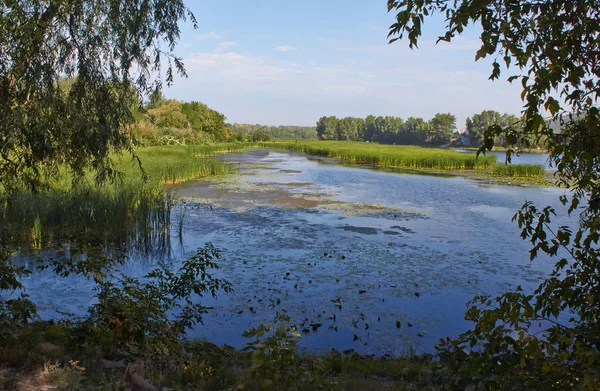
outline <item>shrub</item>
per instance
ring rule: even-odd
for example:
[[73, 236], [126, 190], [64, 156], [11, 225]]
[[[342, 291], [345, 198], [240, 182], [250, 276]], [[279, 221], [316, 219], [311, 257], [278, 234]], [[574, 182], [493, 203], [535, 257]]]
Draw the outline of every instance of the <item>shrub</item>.
[[226, 292], [232, 291], [231, 285], [226, 281], [213, 277], [209, 270], [218, 268], [216, 260], [220, 258], [220, 253], [208, 243], [204, 248], [199, 250], [196, 255], [186, 260], [176, 273], [163, 266], [155, 269], [140, 279], [130, 277], [123, 275], [113, 279], [105, 279], [98, 281], [96, 287], [98, 303], [90, 306], [89, 315], [81, 324], [87, 329], [98, 329], [110, 334], [114, 346], [138, 345], [146, 342], [157, 343], [166, 347], [174, 347], [192, 326], [201, 321], [208, 308], [193, 300], [194, 295], [199, 298], [208, 293], [215, 297], [219, 290]]

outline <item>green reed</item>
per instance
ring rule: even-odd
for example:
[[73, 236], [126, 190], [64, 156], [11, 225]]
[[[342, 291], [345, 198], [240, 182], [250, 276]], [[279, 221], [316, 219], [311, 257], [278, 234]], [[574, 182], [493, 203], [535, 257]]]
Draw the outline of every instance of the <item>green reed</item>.
[[520, 164], [496, 164], [492, 166], [492, 175], [499, 176], [519, 177], [540, 178], [544, 177], [544, 168], [542, 165]]
[[[75, 236], [94, 244], [108, 244], [147, 250], [167, 244], [171, 222], [171, 209], [175, 202], [174, 193], [169, 185], [233, 172], [232, 167], [220, 161], [198, 157], [198, 148], [182, 146], [152, 147], [135, 151], [141, 162], [142, 170], [130, 156], [113, 156], [117, 169], [123, 174], [120, 180], [99, 185], [95, 183], [92, 172], [80, 181], [74, 183], [72, 176], [64, 170], [59, 177], [47, 181], [48, 189], [39, 193], [32, 193], [24, 188], [10, 193], [0, 193], [0, 215], [7, 237], [2, 238], [15, 247], [27, 250], [39, 250], [70, 240]], [[148, 179], [143, 179], [142, 169]]]
[[383, 167], [393, 167], [413, 169], [461, 170], [466, 169], [483, 169], [488, 168], [497, 161], [495, 156], [482, 156], [478, 158], [473, 154], [460, 153], [455, 151], [414, 146], [405, 146], [387, 145], [359, 142], [337, 141], [303, 141], [292, 143], [262, 143], [263, 146], [307, 153], [313, 155], [336, 158], [361, 163], [377, 165]]

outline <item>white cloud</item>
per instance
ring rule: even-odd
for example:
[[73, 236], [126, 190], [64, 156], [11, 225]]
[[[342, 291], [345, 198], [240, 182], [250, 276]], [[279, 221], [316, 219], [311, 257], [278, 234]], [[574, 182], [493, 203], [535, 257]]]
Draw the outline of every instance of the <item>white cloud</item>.
[[270, 56], [251, 55], [231, 52], [214, 51], [209, 53], [201, 52], [193, 54], [191, 58], [183, 59], [190, 76], [186, 83], [218, 83], [224, 88], [239, 91], [244, 90], [250, 93], [260, 92], [277, 93], [284, 93], [297, 96], [310, 96], [314, 94], [323, 94], [329, 96], [358, 96], [379, 94], [383, 88], [397, 88], [397, 84], [379, 81], [373, 73], [362, 71], [339, 65], [301, 64], [294, 62], [280, 60]]
[[203, 34], [200, 34], [196, 35], [196, 39], [201, 40], [209, 40], [213, 39], [216, 40], [220, 40], [221, 38], [221, 37], [218, 33], [211, 31], [211, 32]]
[[233, 47], [237, 46], [238, 44], [237, 42], [227, 41], [219, 43], [219, 44], [216, 49], [216, 51], [221, 51], [219, 52], [225, 51], [232, 48]]
[[278, 47], [277, 47], [272, 50], [282, 52], [296, 51], [297, 49], [296, 47], [287, 45], [283, 45]]
[[[468, 62], [448, 57], [448, 51], [435, 51], [433, 43], [430, 48], [412, 51], [408, 48], [379, 45], [356, 47], [356, 51], [370, 51], [369, 62], [356, 61], [356, 55], [346, 54], [335, 62], [324, 59], [285, 60], [277, 56], [227, 50], [236, 44], [222, 41], [218, 50], [194, 53], [184, 60], [189, 77], [185, 82], [175, 84], [173, 91], [177, 99], [190, 100], [199, 99], [225, 113], [231, 121], [238, 122], [280, 124], [287, 123], [305, 124], [314, 122], [320, 115], [357, 116], [376, 115], [419, 116], [427, 119], [437, 112], [451, 112], [457, 115], [459, 125], [469, 116], [484, 109], [492, 108], [499, 111], [517, 113], [521, 106], [517, 88], [507, 83], [489, 83], [488, 64], [473, 64], [469, 54]], [[352, 53], [346, 46], [336, 53]], [[472, 42], [463, 42], [469, 47]]]

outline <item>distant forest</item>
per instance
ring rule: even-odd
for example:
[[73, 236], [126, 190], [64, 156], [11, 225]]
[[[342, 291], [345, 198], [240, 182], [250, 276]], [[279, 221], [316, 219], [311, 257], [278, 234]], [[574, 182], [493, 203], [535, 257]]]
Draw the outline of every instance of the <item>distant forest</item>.
[[[371, 115], [365, 118], [350, 117], [340, 118], [333, 116], [324, 116], [318, 120], [316, 130], [318, 138], [322, 140], [344, 140], [374, 142], [389, 144], [422, 145], [438, 146], [455, 142], [460, 142], [464, 145], [478, 145], [482, 140], [484, 131], [490, 126], [497, 124], [503, 126], [520, 126], [520, 119], [513, 115], [504, 114], [491, 110], [486, 110], [467, 119], [462, 136], [457, 130], [456, 117], [450, 113], [438, 113], [431, 119], [427, 121], [421, 118], [410, 117], [406, 119], [391, 116], [377, 117]], [[505, 145], [505, 140], [499, 139], [497, 145]]]
[[214, 110], [200, 102], [184, 102], [165, 98], [160, 92], [152, 95], [150, 101], [140, 107], [138, 98], [132, 96], [131, 108], [135, 121], [134, 132], [139, 141], [146, 145], [193, 144], [208, 144], [225, 141], [268, 141], [272, 139], [317, 139], [316, 127], [296, 126], [272, 126], [241, 124], [227, 124], [225, 115]]
[[[255, 124], [228, 124], [224, 115], [199, 102], [184, 102], [166, 99], [159, 93], [152, 96], [149, 102], [140, 107], [137, 98], [132, 97], [132, 112], [136, 121], [134, 131], [139, 141], [147, 145], [184, 144], [207, 144], [223, 141], [268, 141], [274, 139], [308, 139], [360, 141], [387, 144], [437, 146], [453, 144], [476, 146], [481, 144], [484, 131], [492, 125], [520, 128], [521, 120], [513, 115], [504, 114], [491, 110], [486, 110], [467, 119], [461, 133], [457, 132], [456, 117], [450, 113], [439, 113], [429, 120], [414, 117], [404, 118], [389, 116], [369, 116], [365, 118], [325, 116], [320, 118], [315, 126], [270, 126]], [[505, 139], [497, 139], [495, 145], [506, 145]]]
[[227, 124], [227, 128], [232, 135], [238, 133], [251, 138], [257, 138], [253, 141], [261, 141], [265, 138], [282, 139], [317, 139], [317, 134], [316, 127], [302, 126], [273, 126], [245, 124]]

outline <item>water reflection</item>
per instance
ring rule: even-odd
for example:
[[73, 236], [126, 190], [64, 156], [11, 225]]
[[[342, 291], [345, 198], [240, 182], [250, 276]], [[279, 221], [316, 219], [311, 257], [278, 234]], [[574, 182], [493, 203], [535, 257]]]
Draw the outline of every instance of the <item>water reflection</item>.
[[[519, 285], [531, 291], [549, 271], [551, 265], [542, 259], [530, 264], [527, 244], [520, 239], [518, 228], [509, 220], [526, 199], [541, 205], [558, 206], [561, 190], [490, 185], [459, 177], [449, 178], [400, 174], [315, 162], [300, 154], [259, 150], [219, 157], [238, 166], [242, 174], [225, 180], [187, 184], [178, 187], [178, 194], [185, 199], [178, 204], [172, 216], [185, 211], [182, 238], [172, 228], [169, 257], [173, 267], [209, 241], [224, 252], [218, 276], [232, 282], [235, 292], [204, 301], [215, 308], [190, 335], [207, 338], [217, 343], [243, 346], [246, 341], [240, 334], [248, 328], [271, 320], [277, 311], [286, 311], [305, 331], [300, 346], [310, 350], [353, 349], [361, 353], [400, 354], [415, 345], [418, 352], [431, 352], [440, 338], [460, 333], [469, 326], [463, 318], [465, 302], [477, 294], [496, 294]], [[74, 312], [85, 310], [92, 299], [89, 283], [74, 278], [65, 283], [50, 274], [37, 273], [25, 282], [34, 300], [41, 303], [43, 316], [57, 316], [57, 309], [65, 307]], [[121, 271], [133, 276], [142, 276], [159, 260], [139, 253]], [[564, 225], [573, 222], [562, 214], [557, 221]]]

